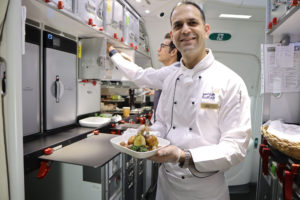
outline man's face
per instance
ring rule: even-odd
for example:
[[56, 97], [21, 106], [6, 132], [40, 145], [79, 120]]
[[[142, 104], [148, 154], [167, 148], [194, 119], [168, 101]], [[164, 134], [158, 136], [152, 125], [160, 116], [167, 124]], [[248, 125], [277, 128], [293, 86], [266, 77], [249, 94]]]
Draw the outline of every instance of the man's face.
[[165, 64], [163, 63], [165, 62], [170, 58], [169, 53], [170, 48], [169, 45], [171, 41], [170, 39], [165, 39], [161, 44], [159, 48], [158, 49], [158, 59], [161, 63]]
[[202, 53], [205, 49], [205, 39], [207, 39], [209, 34], [209, 25], [204, 23], [200, 12], [197, 8], [191, 5], [181, 5], [175, 9], [171, 18], [172, 28], [171, 35], [174, 43], [178, 50], [183, 54], [194, 53]]

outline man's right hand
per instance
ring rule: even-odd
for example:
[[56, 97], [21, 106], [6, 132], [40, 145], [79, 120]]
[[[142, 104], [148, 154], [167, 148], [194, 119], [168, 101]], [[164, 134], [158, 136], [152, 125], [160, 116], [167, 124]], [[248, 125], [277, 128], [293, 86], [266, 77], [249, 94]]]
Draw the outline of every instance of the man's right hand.
[[113, 45], [107, 42], [107, 52], [108, 54], [111, 50], [116, 49], [112, 46]]

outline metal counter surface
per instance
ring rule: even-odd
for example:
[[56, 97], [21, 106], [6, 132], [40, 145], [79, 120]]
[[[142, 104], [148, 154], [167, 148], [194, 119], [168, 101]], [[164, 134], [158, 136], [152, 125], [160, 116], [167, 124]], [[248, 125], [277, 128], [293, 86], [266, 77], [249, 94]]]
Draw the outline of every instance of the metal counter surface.
[[104, 165], [113, 158], [120, 153], [120, 152], [113, 147], [110, 142], [111, 137], [112, 138], [117, 136], [115, 135], [101, 133], [98, 135], [93, 135], [72, 144], [62, 148], [55, 151], [49, 155], [43, 155], [39, 157], [40, 159], [60, 162], [73, 164], [77, 165], [93, 167], [96, 168]]
[[78, 137], [85, 137], [86, 134], [89, 133], [95, 129], [93, 128], [76, 127], [68, 130], [65, 130], [62, 132], [45, 136], [41, 136], [40, 138], [30, 141], [26, 142], [24, 142], [24, 155], [28, 155], [42, 150], [46, 148], [47, 147], [52, 147], [58, 145], [59, 145], [64, 142], [72, 139]]

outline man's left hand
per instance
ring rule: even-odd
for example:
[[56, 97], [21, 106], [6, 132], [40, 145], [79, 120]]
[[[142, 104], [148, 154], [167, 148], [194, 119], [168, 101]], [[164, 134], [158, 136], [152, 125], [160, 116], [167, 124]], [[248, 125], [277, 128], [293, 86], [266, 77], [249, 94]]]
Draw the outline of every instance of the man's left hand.
[[157, 154], [149, 158], [151, 160], [155, 162], [160, 163], [168, 162], [177, 163], [182, 155], [184, 158], [184, 151], [179, 148], [178, 147], [173, 145], [169, 145], [169, 146], [163, 148], [159, 150], [158, 150]]

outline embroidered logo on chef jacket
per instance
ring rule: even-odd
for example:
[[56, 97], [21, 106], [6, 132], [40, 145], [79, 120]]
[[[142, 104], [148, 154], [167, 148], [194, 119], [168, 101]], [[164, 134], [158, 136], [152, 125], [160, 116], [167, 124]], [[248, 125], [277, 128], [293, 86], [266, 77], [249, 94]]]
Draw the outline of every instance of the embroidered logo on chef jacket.
[[201, 107], [203, 109], [219, 109], [219, 106], [216, 102], [215, 104], [216, 94], [218, 94], [219, 90], [220, 89], [214, 89], [214, 92], [204, 92], [202, 96], [202, 100]]
[[215, 93], [203, 93], [202, 98], [203, 99], [215, 100]]

